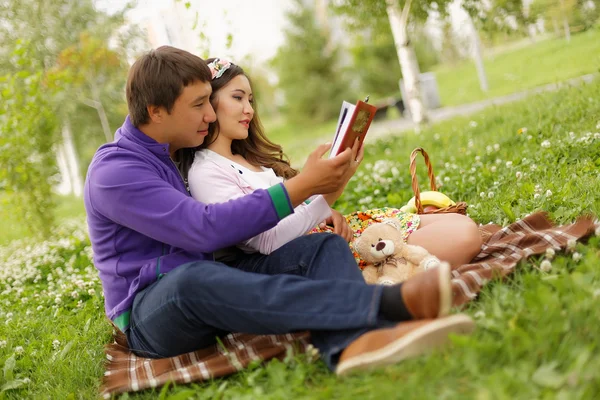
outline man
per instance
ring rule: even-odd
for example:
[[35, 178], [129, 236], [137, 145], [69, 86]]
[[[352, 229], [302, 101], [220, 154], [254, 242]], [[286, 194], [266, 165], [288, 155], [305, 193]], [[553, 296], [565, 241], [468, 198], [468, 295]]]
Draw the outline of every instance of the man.
[[145, 54], [130, 69], [126, 91], [129, 115], [112, 142], [99, 148], [88, 170], [84, 197], [95, 263], [102, 281], [107, 315], [127, 336], [131, 349], [138, 354], [150, 357], [168, 357], [199, 349], [215, 342], [215, 337], [230, 332], [272, 334], [311, 329], [312, 339], [328, 366], [339, 373], [395, 362], [446, 342], [449, 333], [471, 332], [474, 323], [464, 314], [447, 317], [452, 299], [449, 268], [428, 271], [400, 285], [384, 287], [366, 285], [345, 240], [338, 235], [318, 234], [300, 237], [257, 261], [233, 268], [214, 261], [213, 252], [237, 244], [273, 227], [311, 195], [337, 191], [357, 152], [357, 145], [332, 159], [321, 159], [329, 146], [319, 146], [309, 157], [300, 174], [284, 183], [220, 204], [203, 204], [192, 199], [171, 157], [179, 149], [196, 147], [202, 143], [215, 114], [209, 102], [211, 73], [203, 60], [185, 51], [166, 46]]

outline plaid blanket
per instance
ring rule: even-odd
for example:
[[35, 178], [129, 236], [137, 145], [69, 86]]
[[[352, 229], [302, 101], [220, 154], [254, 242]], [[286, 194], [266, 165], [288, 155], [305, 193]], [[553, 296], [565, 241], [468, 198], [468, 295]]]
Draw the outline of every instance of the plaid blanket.
[[[310, 344], [309, 332], [281, 335], [255, 335], [234, 333], [226, 336], [220, 344], [179, 356], [163, 359], [152, 359], [136, 357], [128, 348], [125, 336], [116, 329], [115, 342], [106, 346], [106, 370], [101, 388], [101, 395], [108, 399], [115, 394], [159, 387], [169, 382], [180, 384], [202, 381], [230, 375], [246, 367], [253, 362], [259, 362], [275, 358], [283, 359], [286, 355], [307, 352], [316, 357], [316, 351]], [[452, 283], [456, 307], [475, 299], [483, 286], [493, 278], [501, 278], [511, 273], [519, 261], [532, 255], [543, 254], [549, 247], [558, 250], [567, 248], [569, 241], [581, 239], [591, 234], [597, 228], [592, 217], [584, 217], [572, 224], [557, 226], [550, 222], [545, 213], [540, 212], [531, 215], [504, 228], [497, 225], [485, 225], [480, 228], [484, 241], [481, 251], [471, 263], [454, 269]]]

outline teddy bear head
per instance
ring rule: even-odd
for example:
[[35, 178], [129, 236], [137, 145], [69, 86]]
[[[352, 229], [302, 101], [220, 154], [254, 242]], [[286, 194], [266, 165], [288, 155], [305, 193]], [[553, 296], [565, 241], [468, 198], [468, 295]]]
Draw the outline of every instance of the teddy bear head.
[[365, 262], [375, 264], [380, 262], [391, 256], [404, 245], [399, 223], [396, 219], [386, 219], [381, 222], [371, 225], [365, 229], [360, 237], [355, 241], [354, 246], [356, 251]]

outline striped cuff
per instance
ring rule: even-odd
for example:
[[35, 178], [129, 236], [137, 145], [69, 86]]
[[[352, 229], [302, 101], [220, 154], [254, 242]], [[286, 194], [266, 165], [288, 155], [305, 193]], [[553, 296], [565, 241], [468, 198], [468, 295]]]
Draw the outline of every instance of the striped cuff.
[[117, 316], [113, 321], [113, 322], [123, 333], [129, 327], [130, 317], [130, 310], [128, 310]]
[[286, 189], [283, 184], [277, 184], [267, 189], [272, 201], [279, 219], [280, 220], [289, 215], [293, 213], [293, 208]]

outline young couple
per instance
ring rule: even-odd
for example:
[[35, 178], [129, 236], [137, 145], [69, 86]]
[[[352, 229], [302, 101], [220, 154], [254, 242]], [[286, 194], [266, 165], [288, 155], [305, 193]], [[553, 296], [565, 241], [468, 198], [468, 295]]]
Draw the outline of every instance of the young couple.
[[[344, 218], [330, 209], [363, 158], [357, 144], [332, 159], [322, 159], [329, 146], [321, 144], [309, 157], [299, 174], [283, 159], [280, 147], [266, 140], [254, 109], [251, 83], [240, 67], [221, 60], [209, 60], [210, 67], [201, 59], [185, 51], [165, 46], [141, 56], [130, 69], [126, 90], [129, 115], [112, 142], [99, 148], [88, 169], [84, 198], [96, 266], [102, 281], [107, 315], [127, 336], [130, 348], [140, 356], [167, 357], [189, 352], [214, 344], [217, 337], [230, 332], [273, 334], [310, 330], [312, 341], [329, 367], [338, 374], [393, 363], [441, 345], [454, 333], [469, 333], [474, 327], [473, 321], [463, 314], [449, 315], [452, 299], [449, 268], [430, 269], [397, 286], [366, 285], [347, 242], [353, 237]], [[475, 223], [456, 214], [415, 218], [418, 229], [408, 236], [408, 242], [421, 246], [455, 266], [467, 262], [479, 251], [480, 239]], [[325, 233], [305, 234], [310, 228], [329, 216], [340, 235]], [[188, 172], [193, 199], [179, 169]]]

